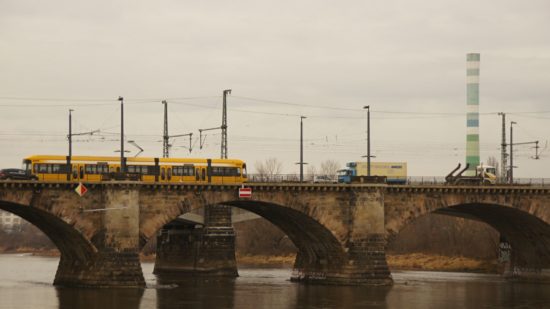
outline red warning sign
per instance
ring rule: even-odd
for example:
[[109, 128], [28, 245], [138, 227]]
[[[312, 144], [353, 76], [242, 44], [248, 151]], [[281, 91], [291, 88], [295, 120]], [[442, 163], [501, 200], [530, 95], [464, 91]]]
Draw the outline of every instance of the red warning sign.
[[239, 187], [239, 198], [251, 198], [252, 194], [252, 189], [250, 188], [241, 187], [240, 189]]
[[79, 183], [79, 184], [76, 188], [75, 190], [77, 194], [81, 197], [86, 194], [86, 192], [89, 190], [81, 183]]

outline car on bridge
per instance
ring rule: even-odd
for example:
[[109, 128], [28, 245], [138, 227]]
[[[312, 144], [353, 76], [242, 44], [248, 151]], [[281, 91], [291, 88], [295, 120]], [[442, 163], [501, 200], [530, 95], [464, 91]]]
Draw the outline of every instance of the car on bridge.
[[329, 175], [314, 175], [313, 180], [314, 183], [334, 183], [334, 184], [338, 182], [336, 178]]
[[22, 169], [18, 169], [12, 168], [10, 169], [1, 169], [0, 172], [0, 180], [38, 180], [38, 177], [29, 173]]

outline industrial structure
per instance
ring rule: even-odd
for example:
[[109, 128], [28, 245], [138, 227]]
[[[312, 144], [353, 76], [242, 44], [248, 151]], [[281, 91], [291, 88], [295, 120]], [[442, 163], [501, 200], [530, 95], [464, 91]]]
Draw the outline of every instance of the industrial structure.
[[467, 56], [467, 76], [466, 80], [467, 88], [467, 128], [466, 151], [466, 164], [469, 165], [468, 175], [474, 175], [476, 169], [480, 164], [479, 137], [479, 87], [480, 65], [480, 53], [469, 53]]

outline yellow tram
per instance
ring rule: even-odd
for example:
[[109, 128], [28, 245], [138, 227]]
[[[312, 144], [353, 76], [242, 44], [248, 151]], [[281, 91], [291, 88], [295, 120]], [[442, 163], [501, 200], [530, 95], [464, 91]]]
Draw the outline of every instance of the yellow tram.
[[50, 155], [34, 155], [23, 159], [23, 167], [28, 173], [36, 176], [40, 181], [71, 182], [99, 182], [113, 180], [128, 180], [141, 181], [147, 183], [197, 183], [232, 184], [245, 182], [247, 178], [246, 165], [243, 161], [234, 159], [150, 158], [143, 157], [133, 158], [125, 158], [126, 172], [122, 173], [120, 157], [88, 156], [71, 156], [73, 157]]

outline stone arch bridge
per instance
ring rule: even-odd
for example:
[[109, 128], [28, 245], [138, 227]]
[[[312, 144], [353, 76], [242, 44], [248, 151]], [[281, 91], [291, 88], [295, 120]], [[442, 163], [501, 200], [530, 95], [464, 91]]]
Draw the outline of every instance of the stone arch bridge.
[[[381, 185], [269, 184], [248, 184], [253, 190], [252, 198], [238, 198], [238, 185], [145, 184], [136, 182], [116, 182], [87, 185], [90, 192], [81, 197], [74, 192], [75, 183], [13, 182], [0, 182], [0, 209], [14, 213], [40, 228], [59, 248], [61, 256], [54, 284], [72, 286], [145, 286], [138, 255], [148, 240], [159, 235], [159, 248], [169, 253], [178, 252], [173, 240], [189, 241], [192, 233], [180, 238], [168, 228], [183, 214], [205, 206], [210, 214], [205, 217], [205, 232], [201, 238], [203, 256], [192, 258], [193, 270], [236, 275], [235, 259], [231, 241], [232, 232], [228, 206], [244, 209], [264, 217], [285, 232], [298, 248], [292, 279], [296, 281], [332, 284], [392, 284], [385, 256], [385, 243], [405, 226], [420, 216], [433, 212], [470, 218], [488, 223], [508, 239], [512, 248], [512, 266], [524, 269], [536, 269], [535, 276], [543, 277], [544, 269], [550, 268], [550, 188], [510, 187], [391, 186]], [[187, 270], [177, 263], [190, 257], [158, 253], [155, 269], [158, 273]]]

